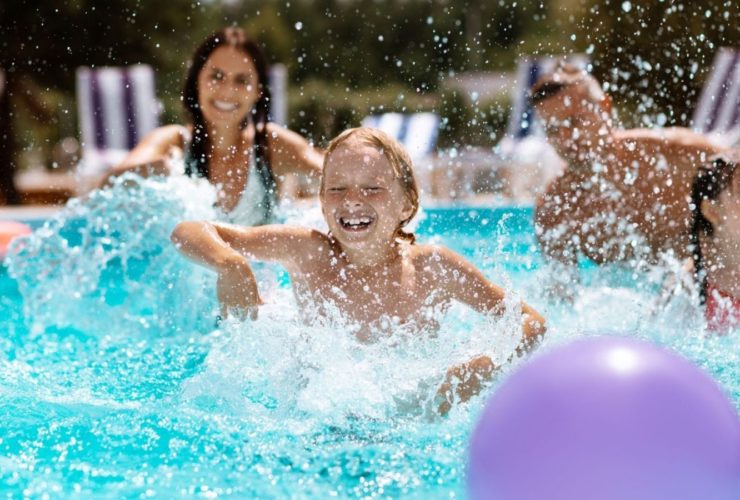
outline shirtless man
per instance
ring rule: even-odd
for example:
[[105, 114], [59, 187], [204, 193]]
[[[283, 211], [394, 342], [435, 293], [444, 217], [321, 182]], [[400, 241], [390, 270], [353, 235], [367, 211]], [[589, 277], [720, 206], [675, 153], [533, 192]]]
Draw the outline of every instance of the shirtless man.
[[680, 258], [689, 256], [691, 213], [688, 202], [692, 181], [698, 165], [722, 149], [703, 136], [684, 128], [618, 130], [613, 127], [611, 116], [611, 100], [601, 89], [597, 81], [586, 72], [568, 65], [560, 64], [553, 73], [545, 75], [533, 86], [531, 99], [534, 107], [544, 123], [548, 140], [567, 163], [566, 171], [551, 183], [537, 202], [535, 212], [535, 225], [538, 240], [546, 257], [564, 264], [576, 264], [579, 253], [599, 264], [638, 258], [653, 262], [661, 253], [670, 252]]

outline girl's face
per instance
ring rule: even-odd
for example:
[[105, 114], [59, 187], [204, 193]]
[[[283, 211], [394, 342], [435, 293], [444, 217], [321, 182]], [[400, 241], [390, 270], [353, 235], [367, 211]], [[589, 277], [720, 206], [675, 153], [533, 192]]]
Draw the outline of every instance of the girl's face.
[[237, 126], [252, 109], [260, 96], [260, 88], [257, 70], [252, 60], [247, 54], [232, 46], [224, 45], [214, 50], [206, 62], [198, 77], [199, 102], [203, 115], [207, 122], [214, 123], [220, 123]]
[[375, 249], [379, 252], [384, 252], [393, 244], [397, 229], [414, 211], [387, 157], [375, 147], [363, 144], [350, 138], [331, 153], [326, 161], [321, 198], [323, 213], [332, 234], [343, 247], [359, 249]]

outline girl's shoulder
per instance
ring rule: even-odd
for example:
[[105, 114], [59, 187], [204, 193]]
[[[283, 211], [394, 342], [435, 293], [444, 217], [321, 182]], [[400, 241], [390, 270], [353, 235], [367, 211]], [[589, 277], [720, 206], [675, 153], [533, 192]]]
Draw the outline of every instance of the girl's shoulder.
[[329, 235], [321, 231], [312, 228], [300, 227], [290, 227], [284, 226], [289, 242], [297, 244], [303, 254], [310, 260], [316, 259], [321, 260], [321, 256], [326, 256], [335, 253], [339, 253], [341, 250], [336, 241], [332, 239]]
[[445, 246], [433, 244], [413, 244], [408, 246], [408, 254], [410, 259], [416, 266], [423, 269], [436, 271], [440, 269], [455, 265], [462, 261], [462, 257]]

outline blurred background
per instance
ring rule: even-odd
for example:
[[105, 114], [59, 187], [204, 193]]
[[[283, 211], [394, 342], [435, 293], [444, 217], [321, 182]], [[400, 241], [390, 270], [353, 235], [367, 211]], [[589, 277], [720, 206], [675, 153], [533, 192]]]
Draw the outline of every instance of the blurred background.
[[[0, 87], [0, 171], [6, 185], [10, 177], [27, 169], [64, 170], [76, 162], [75, 143], [64, 138], [79, 138], [74, 75], [79, 66], [125, 66], [142, 63], [155, 68], [157, 98], [161, 103], [161, 123], [184, 123], [180, 93], [187, 62], [194, 48], [211, 32], [226, 25], [240, 25], [261, 42], [270, 61], [287, 67], [287, 125], [321, 146], [347, 126], [357, 126], [364, 116], [382, 111], [434, 111], [441, 117], [437, 148], [447, 151], [471, 146], [493, 150], [504, 135], [509, 119], [517, 63], [524, 56], [586, 54], [593, 72], [613, 98], [624, 126], [687, 125], [718, 48], [740, 45], [738, 2], [727, 0], [497, 0], [476, 2], [468, 0], [169, 0], [165, 2], [140, 0], [2, 0], [0, 4]], [[0, 203], [25, 201], [6, 192]]]

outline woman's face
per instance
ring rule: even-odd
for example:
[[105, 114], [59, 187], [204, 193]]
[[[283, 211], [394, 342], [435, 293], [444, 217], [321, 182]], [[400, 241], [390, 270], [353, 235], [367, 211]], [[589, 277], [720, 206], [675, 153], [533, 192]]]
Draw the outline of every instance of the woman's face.
[[252, 60], [247, 54], [232, 46], [225, 45], [218, 48], [212, 52], [198, 76], [199, 102], [204, 118], [207, 122], [238, 126], [247, 114], [251, 112], [261, 93], [257, 70]]

